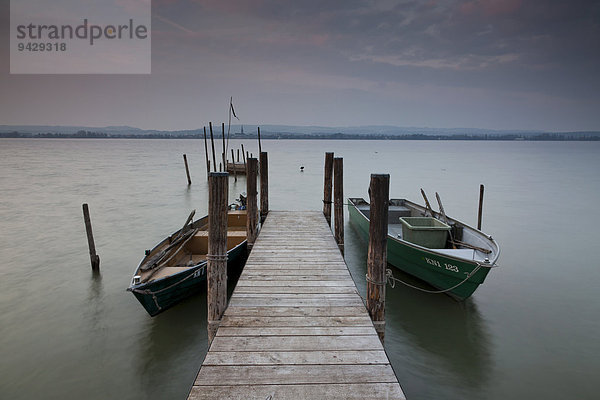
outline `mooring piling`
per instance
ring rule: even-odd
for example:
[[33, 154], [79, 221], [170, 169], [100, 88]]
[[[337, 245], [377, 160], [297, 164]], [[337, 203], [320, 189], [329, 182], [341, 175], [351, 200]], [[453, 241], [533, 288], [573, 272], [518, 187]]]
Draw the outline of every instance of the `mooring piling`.
[[258, 139], [259, 155], [262, 151], [261, 142], [260, 131], [260, 127], [257, 127], [258, 134], [257, 132]]
[[212, 122], [209, 122], [210, 137], [211, 141], [212, 153], [212, 157], [213, 167], [216, 172], [217, 165], [216, 160], [216, 156], [214, 142], [214, 138], [212, 126]]
[[334, 156], [334, 152], [326, 152], [325, 155], [324, 178], [324, 185], [323, 208], [323, 213], [328, 224], [331, 228], [331, 210], [332, 188], [333, 162]]
[[224, 123], [222, 123], [222, 159], [224, 171], [226, 171], [227, 163], [227, 155], [226, 151], [227, 151], [226, 147], [225, 136]]
[[227, 306], [227, 216], [228, 194], [228, 173], [211, 172], [209, 176], [209, 205], [208, 234], [207, 277], [208, 333], [209, 344], [213, 340], [219, 327], [222, 316]]
[[333, 161], [334, 187], [333, 191], [334, 199], [334, 235], [340, 251], [344, 254], [344, 229], [343, 206], [344, 201], [343, 188], [343, 158], [339, 157], [335, 157]]
[[187, 177], [188, 185], [191, 185], [192, 182], [191, 181], [188, 164], [187, 158], [186, 154], [183, 154], [183, 156], [186, 172]]
[[247, 158], [246, 181], [247, 185], [246, 189], [247, 195], [247, 245], [249, 250], [251, 250], [257, 236], [258, 230], [258, 219], [257, 190], [257, 182], [258, 160], [254, 158]]
[[367, 280], [367, 293], [366, 306], [375, 328], [382, 343], [384, 342], [385, 330], [385, 299], [387, 255], [388, 212], [389, 192], [389, 174], [372, 174], [371, 177], [369, 190], [370, 198], [370, 214], [369, 237], [366, 282]]
[[208, 178], [210, 171], [210, 161], [208, 151], [208, 146], [207, 139], [206, 128], [204, 125], [204, 142], [205, 154], [206, 166], [207, 178]]
[[265, 220], [269, 211], [268, 188], [268, 156], [267, 152], [260, 152], [260, 164], [259, 162], [260, 169], [260, 219], [261, 225]]
[[232, 147], [231, 151], [232, 155], [232, 160], [234, 177], [234, 181], [237, 182], [237, 169], [235, 163], [235, 157], [234, 150]]
[[482, 221], [483, 199], [484, 195], [484, 185], [480, 184], [479, 204], [478, 210], [477, 229], [481, 231]]
[[91, 223], [88, 204], [84, 203], [82, 206], [85, 225], [88, 243], [90, 258], [91, 265], [93, 273], [99, 273], [100, 269], [100, 259], [96, 252]]

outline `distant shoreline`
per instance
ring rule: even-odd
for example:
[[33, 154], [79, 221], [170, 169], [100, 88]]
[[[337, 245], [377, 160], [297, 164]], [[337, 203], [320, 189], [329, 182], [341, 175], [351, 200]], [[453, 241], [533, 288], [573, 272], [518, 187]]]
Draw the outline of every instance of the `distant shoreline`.
[[[592, 135], [553, 133], [546, 133], [534, 135], [501, 134], [493, 135], [468, 135], [464, 134], [442, 135], [409, 134], [401, 135], [346, 134], [342, 133], [334, 134], [291, 134], [261, 133], [261, 139], [276, 140], [433, 140], [456, 141], [600, 141], [600, 136]], [[42, 139], [54, 138], [59, 139], [63, 138], [72, 139], [204, 139], [204, 135], [196, 134], [169, 134], [165, 133], [139, 134], [124, 134], [96, 132], [56, 133], [32, 133], [10, 132], [0, 132], [0, 138], [19, 138]], [[257, 135], [247, 135], [231, 134], [228, 139], [242, 139], [257, 140]], [[222, 139], [221, 134], [214, 138]]]

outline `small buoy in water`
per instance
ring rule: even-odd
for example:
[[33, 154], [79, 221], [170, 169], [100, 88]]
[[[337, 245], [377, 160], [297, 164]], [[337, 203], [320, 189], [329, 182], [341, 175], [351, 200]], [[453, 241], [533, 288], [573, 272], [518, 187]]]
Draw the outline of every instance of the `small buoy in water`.
[[300, 166], [300, 171], [303, 172], [304, 172], [304, 166]]

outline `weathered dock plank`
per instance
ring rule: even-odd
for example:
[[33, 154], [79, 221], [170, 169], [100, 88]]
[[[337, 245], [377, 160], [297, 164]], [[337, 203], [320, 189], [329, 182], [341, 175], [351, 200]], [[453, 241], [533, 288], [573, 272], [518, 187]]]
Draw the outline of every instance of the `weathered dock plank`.
[[403, 393], [361, 298], [358, 293], [323, 214], [319, 212], [275, 212], [271, 211], [256, 241], [198, 375], [189, 395], [189, 399], [294, 399], [308, 398], [331, 399], [406, 399]]
[[264, 400], [269, 398], [280, 400], [319, 399], [375, 400], [386, 399], [405, 399], [404, 395], [397, 383], [387, 383], [329, 384], [305, 384], [283, 385], [262, 385], [230, 386], [226, 385], [214, 386], [205, 386], [191, 392], [189, 399], [194, 400], [220, 399], [225, 400]]
[[388, 360], [385, 352], [381, 350], [369, 351], [343, 350], [345, 351], [330, 351], [326, 352], [318, 351], [269, 351], [247, 352], [212, 352], [208, 354], [202, 365], [277, 365], [281, 364], [290, 365], [317, 365], [340, 364], [387, 364]]
[[221, 365], [217, 366], [207, 365], [202, 367], [194, 385], [203, 386], [229, 385], [278, 384], [299, 384], [322, 383], [354, 383], [358, 382], [369, 383], [392, 383], [397, 382], [395, 375], [389, 364], [384, 365], [372, 364], [361, 364], [347, 365], [343, 364], [334, 366], [328, 365], [238, 365]]

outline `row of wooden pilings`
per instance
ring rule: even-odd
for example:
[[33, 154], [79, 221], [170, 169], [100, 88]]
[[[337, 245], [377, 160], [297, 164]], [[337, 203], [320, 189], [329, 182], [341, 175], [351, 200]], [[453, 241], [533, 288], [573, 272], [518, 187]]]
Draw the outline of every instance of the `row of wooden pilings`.
[[[384, 342], [385, 326], [385, 296], [387, 253], [388, 208], [389, 190], [389, 174], [372, 174], [369, 188], [370, 204], [370, 219], [367, 270], [367, 293], [366, 306], [381, 341]], [[343, 208], [344, 204], [343, 183], [343, 158], [334, 156], [333, 152], [326, 152], [325, 156], [324, 181], [323, 214], [331, 227], [331, 205], [334, 204], [334, 237], [343, 255], [344, 253], [344, 227]], [[333, 187], [333, 203], [332, 200], [332, 185]]]
[[[216, 334], [223, 314], [227, 306], [227, 215], [228, 193], [228, 172], [210, 172], [209, 177], [209, 214], [207, 272], [208, 336], [211, 343]], [[386, 251], [389, 189], [389, 174], [372, 174], [369, 191], [371, 207], [367, 271], [367, 294], [366, 305], [379, 337], [383, 343], [385, 328], [385, 295], [387, 255]], [[331, 212], [333, 203], [334, 225], [334, 237], [342, 254], [344, 253], [343, 182], [343, 159], [329, 152], [325, 156], [323, 214], [331, 227]], [[263, 223], [268, 213], [268, 157], [266, 152], [260, 152], [260, 214], [257, 205], [257, 174], [258, 160], [254, 158], [247, 159], [247, 242], [250, 251], [258, 233], [258, 218]]]
[[[223, 314], [227, 306], [227, 240], [228, 182], [229, 174], [225, 172], [209, 172], [208, 178], [209, 190], [208, 229], [207, 280], [208, 328], [208, 338], [211, 343], [216, 334]], [[269, 211], [268, 194], [268, 152], [260, 152], [260, 212], [258, 206], [257, 176], [259, 171], [259, 160], [251, 157], [246, 160], [246, 166], [247, 218], [246, 229], [248, 250], [251, 250], [258, 234], [259, 219], [263, 223]]]
[[[215, 172], [227, 171], [228, 163], [227, 152], [228, 138], [226, 145], [225, 136], [225, 124], [222, 122], [222, 144], [221, 161], [217, 162], [215, 150], [213, 129], [212, 122], [209, 122], [210, 140], [212, 152], [212, 165]], [[205, 155], [207, 178], [211, 171], [211, 161], [208, 149], [208, 140], [206, 127], [203, 127]], [[244, 167], [247, 168], [247, 159], [252, 158], [252, 153], [244, 150], [244, 145], [241, 143], [242, 156]], [[191, 185], [191, 178], [186, 154], [183, 154], [184, 163], [185, 167], [188, 185]], [[234, 149], [231, 148], [232, 161], [234, 165], [232, 169], [235, 181], [237, 182], [237, 170], [235, 166], [236, 161]], [[260, 131], [260, 127], [257, 127], [258, 144], [259, 148], [259, 154], [262, 154]], [[239, 164], [240, 158], [240, 152], [238, 148], [237, 153], [237, 161]]]

